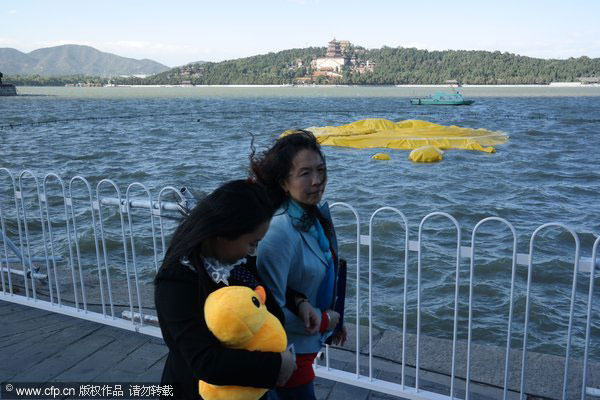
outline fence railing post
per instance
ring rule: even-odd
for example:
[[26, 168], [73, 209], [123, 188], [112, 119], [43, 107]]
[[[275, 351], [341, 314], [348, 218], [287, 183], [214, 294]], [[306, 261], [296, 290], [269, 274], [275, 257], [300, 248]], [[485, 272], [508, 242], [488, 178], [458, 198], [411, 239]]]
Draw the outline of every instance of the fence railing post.
[[[44, 243], [45, 241], [45, 232], [42, 209], [41, 205], [39, 183], [37, 178], [33, 172], [29, 170], [25, 170], [20, 173], [18, 180], [19, 194], [21, 202], [21, 206], [23, 214], [23, 223], [25, 234], [25, 244], [26, 242], [28, 260], [27, 264], [29, 268], [28, 272], [31, 277], [33, 299], [37, 301], [37, 296], [36, 285], [34, 276], [34, 272], [38, 272], [34, 267], [32, 263], [31, 246], [27, 216], [27, 209], [24, 198], [22, 181], [24, 176], [29, 175], [34, 179], [38, 196], [42, 227], [44, 230]], [[52, 290], [50, 284], [50, 296], [52, 300]], [[25, 280], [27, 280], [27, 276], [25, 274]], [[45, 242], [43, 246], [47, 246]], [[46, 253], [46, 259], [47, 257], [47, 251]], [[49, 268], [47, 262], [47, 268]]]
[[419, 245], [418, 252], [417, 311], [417, 336], [415, 389], [419, 392], [420, 348], [420, 335], [421, 297], [422, 245], [423, 245], [422, 236], [423, 227], [425, 222], [432, 217], [437, 216], [442, 216], [450, 220], [456, 228], [457, 234], [456, 261], [455, 284], [454, 315], [452, 350], [451, 371], [450, 397], [454, 399], [455, 364], [458, 318], [458, 302], [460, 275], [461, 247], [461, 227], [457, 220], [450, 214], [443, 212], [432, 212], [424, 217], [419, 225], [418, 238]]
[[513, 245], [511, 269], [511, 279], [508, 324], [507, 333], [507, 341], [505, 358], [503, 397], [504, 400], [508, 399], [508, 377], [510, 354], [513, 312], [514, 296], [514, 290], [516, 274], [517, 244], [517, 234], [514, 226], [503, 218], [493, 217], [488, 217], [478, 222], [475, 226], [472, 233], [471, 248], [471, 256], [469, 286], [469, 303], [468, 326], [467, 355], [466, 378], [466, 399], [470, 399], [470, 370], [472, 335], [472, 313], [473, 291], [475, 256], [475, 240], [478, 229], [485, 223], [491, 221], [497, 221], [502, 223], [509, 227], [513, 236]]
[[[55, 283], [57, 294], [57, 300], [59, 305], [62, 305], [60, 281], [59, 281], [57, 268], [54, 242], [54, 238], [51, 219], [47, 189], [48, 181], [51, 178], [55, 178], [58, 182], [60, 186], [63, 199], [63, 203], [66, 196], [64, 181], [57, 175], [53, 173], [47, 173], [43, 180], [43, 195], [48, 225], [49, 241], [52, 265], [53, 266]], [[65, 205], [65, 221], [68, 222], [68, 216], [66, 212], [66, 203]], [[51, 275], [48, 276], [48, 281], [51, 282]]]
[[583, 378], [581, 394], [581, 399], [584, 400], [586, 396], [587, 388], [589, 349], [589, 345], [591, 333], [591, 326], [593, 303], [594, 284], [596, 267], [597, 263], [598, 249], [600, 246], [600, 237], [598, 237], [593, 244], [591, 263], [590, 279], [588, 295], [588, 302], [586, 328], [585, 341], [583, 367]]
[[579, 261], [580, 247], [579, 239], [576, 233], [570, 228], [560, 223], [548, 223], [542, 225], [535, 230], [532, 235], [530, 241], [529, 258], [529, 262], [527, 280], [527, 292], [525, 311], [525, 318], [522, 360], [521, 382], [520, 389], [520, 398], [523, 400], [525, 395], [525, 382], [527, 362], [527, 350], [528, 328], [530, 307], [531, 284], [533, 268], [533, 253], [535, 239], [540, 231], [548, 227], [558, 227], [563, 228], [569, 232], [573, 237], [576, 245], [572, 289], [567, 340], [567, 344], [565, 360], [565, 366], [563, 376], [563, 380], [562, 399], [566, 399], [567, 382], [570, 359], [571, 338], [576, 289], [577, 277]]
[[147, 195], [150, 203], [150, 220], [152, 232], [153, 249], [154, 255], [155, 270], [158, 271], [158, 262], [156, 246], [156, 239], [155, 234], [153, 206], [151, 193], [146, 186], [138, 182], [134, 182], [128, 186], [126, 193], [126, 203], [129, 227], [131, 241], [132, 255], [135, 282], [136, 286], [136, 291], [138, 298], [138, 305], [140, 316], [140, 326], [144, 326], [144, 318], [141, 295], [138, 276], [134, 236], [133, 231], [131, 211], [132, 204], [130, 196], [132, 188], [137, 186], [142, 188]]
[[360, 232], [360, 218], [358, 213], [354, 207], [346, 203], [340, 202], [335, 202], [330, 205], [330, 209], [337, 207], [342, 207], [350, 210], [354, 215], [356, 223], [356, 378], [360, 377], [360, 241], [361, 237]]
[[404, 261], [403, 294], [403, 317], [402, 328], [401, 377], [401, 387], [404, 388], [405, 382], [405, 368], [406, 362], [405, 358], [407, 322], [407, 298], [408, 266], [409, 242], [409, 232], [408, 221], [404, 214], [398, 209], [391, 207], [381, 207], [372, 214], [369, 223], [369, 378], [373, 380], [372, 373], [372, 261], [373, 239], [373, 222], [376, 215], [381, 212], [386, 211], [391, 211], [400, 216], [404, 225], [405, 236], [404, 247], [404, 251], [405, 257]]

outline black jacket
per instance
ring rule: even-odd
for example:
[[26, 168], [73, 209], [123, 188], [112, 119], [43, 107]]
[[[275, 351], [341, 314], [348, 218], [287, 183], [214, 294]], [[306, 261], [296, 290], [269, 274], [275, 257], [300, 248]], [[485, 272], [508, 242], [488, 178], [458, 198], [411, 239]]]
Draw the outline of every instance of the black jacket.
[[[202, 265], [198, 266], [203, 260], [196, 260], [193, 268], [178, 263], [173, 265], [162, 266], [155, 279], [155, 302], [162, 335], [169, 350], [162, 377], [162, 385], [173, 385], [175, 398], [199, 399], [198, 383], [200, 379], [212, 384], [221, 385], [231, 385], [270, 388], [274, 387], [281, 365], [281, 357], [279, 353], [228, 349], [209, 331], [204, 319], [204, 302], [209, 294], [226, 285], [213, 283]], [[274, 309], [267, 290], [267, 307], [273, 314], [281, 319], [283, 314], [279, 308]]]

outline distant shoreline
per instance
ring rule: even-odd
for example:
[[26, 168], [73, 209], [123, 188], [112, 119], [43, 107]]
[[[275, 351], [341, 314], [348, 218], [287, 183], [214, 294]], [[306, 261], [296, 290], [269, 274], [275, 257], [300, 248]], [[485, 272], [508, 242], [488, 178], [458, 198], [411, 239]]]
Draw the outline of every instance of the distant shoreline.
[[[269, 88], [282, 87], [289, 88], [293, 87], [300, 88], [324, 88], [347, 87], [356, 87], [373, 88], [382, 87], [389, 88], [393, 87], [406, 88], [425, 88], [434, 87], [447, 88], [454, 87], [447, 84], [418, 84], [396, 85], [307, 85], [278, 84], [268, 85], [234, 84], [219, 84], [217, 85], [123, 85], [105, 86], [108, 87], [131, 87], [138, 88], [149, 87], [153, 88], [166, 87], [199, 88], [207, 87], [208, 88], [222, 87], [245, 88], [245, 87], [252, 88], [262, 87]], [[490, 85], [480, 84], [472, 85], [464, 84], [458, 88], [490, 88], [509, 87], [522, 88], [526, 87], [545, 88], [555, 88], [566, 87], [573, 88], [600, 87], [600, 84], [593, 84], [583, 85], [577, 82], [554, 83], [552, 84], [506, 84]]]
[[[93, 86], [45, 86], [16, 85], [17, 88], [22, 87], [37, 87], [79, 89], [84, 88], [185, 88], [284, 88], [338, 88], [342, 87], [353, 88], [391, 88], [395, 87], [402, 88], [449, 88], [454, 87], [447, 84], [432, 84], [378, 85], [334, 85], [330, 84], [320, 85], [313, 84], [309, 85], [277, 84], [260, 84], [256, 85], [248, 84], [228, 84], [206, 85], [198, 85], [184, 84], [182, 85], [115, 85]], [[568, 88], [600, 88], [600, 84], [582, 84], [578, 82], [559, 82], [548, 84], [475, 84], [471, 85], [467, 84], [461, 85], [458, 89], [465, 88]]]
[[[156, 97], [169, 97], [196, 98], [249, 96], [302, 97], [404, 97], [408, 98], [419, 97], [426, 97], [436, 92], [449, 92], [453, 90], [447, 85], [389, 85], [385, 86], [365, 85], [350, 86], [346, 85], [310, 85], [302, 86], [280, 85], [206, 85], [202, 86], [180, 85], [134, 85], [128, 86], [91, 87], [36, 86], [18, 87], [18, 94], [22, 96], [45, 96], [101, 98]], [[467, 98], [484, 97], [558, 97], [585, 96], [600, 97], [600, 85], [571, 86], [561, 85], [466, 85], [458, 89]]]

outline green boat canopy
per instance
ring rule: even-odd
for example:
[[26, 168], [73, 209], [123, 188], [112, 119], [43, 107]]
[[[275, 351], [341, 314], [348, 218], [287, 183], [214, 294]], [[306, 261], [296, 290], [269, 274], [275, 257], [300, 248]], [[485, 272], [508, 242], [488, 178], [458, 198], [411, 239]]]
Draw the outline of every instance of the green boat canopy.
[[[493, 146], [505, 143], [509, 138], [507, 134], [499, 131], [491, 131], [483, 129], [473, 129], [454, 126], [446, 126], [420, 120], [407, 120], [396, 122], [385, 119], [364, 119], [345, 125], [337, 126], [311, 127], [306, 129], [313, 133], [321, 145], [358, 148], [383, 148], [412, 150], [424, 146], [431, 145], [443, 150], [450, 149], [463, 149], [481, 151], [489, 153], [496, 152]], [[289, 134], [294, 131], [285, 131], [282, 136]]]

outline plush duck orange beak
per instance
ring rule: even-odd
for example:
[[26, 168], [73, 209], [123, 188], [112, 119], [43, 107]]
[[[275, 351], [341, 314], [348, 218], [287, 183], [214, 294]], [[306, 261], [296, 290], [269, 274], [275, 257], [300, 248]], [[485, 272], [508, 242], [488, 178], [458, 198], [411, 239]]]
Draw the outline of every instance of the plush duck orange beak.
[[257, 294], [262, 304], [264, 305], [266, 300], [266, 293], [263, 287], [262, 286], [258, 286], [254, 289]]

